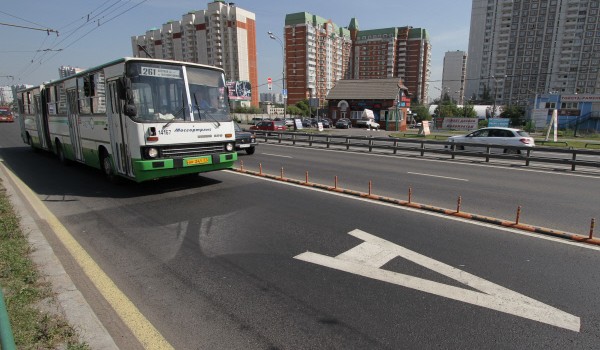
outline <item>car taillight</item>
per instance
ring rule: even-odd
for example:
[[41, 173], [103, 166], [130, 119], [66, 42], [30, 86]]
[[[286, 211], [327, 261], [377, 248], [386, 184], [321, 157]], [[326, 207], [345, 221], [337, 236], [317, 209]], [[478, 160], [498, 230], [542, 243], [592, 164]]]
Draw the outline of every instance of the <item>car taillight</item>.
[[529, 144], [531, 143], [531, 139], [527, 138], [522, 138], [521, 137], [520, 142], [524, 144]]

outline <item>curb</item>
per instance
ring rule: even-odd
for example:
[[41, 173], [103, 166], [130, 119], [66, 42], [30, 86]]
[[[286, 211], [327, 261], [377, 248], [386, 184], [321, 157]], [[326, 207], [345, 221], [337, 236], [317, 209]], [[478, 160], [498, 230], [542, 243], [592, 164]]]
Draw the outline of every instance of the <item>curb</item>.
[[528, 232], [541, 234], [588, 244], [600, 246], [600, 239], [588, 237], [573, 233], [542, 227], [518, 223], [511, 221], [475, 214], [449, 209], [396, 199], [342, 188], [304, 181], [258, 172], [248, 170], [231, 168], [231, 170], [237, 172], [250, 175], [267, 178], [276, 181], [292, 183], [298, 185], [344, 194], [406, 207], [433, 212], [444, 215], [482, 222], [489, 224], [506, 227]]
[[54, 302], [60, 313], [65, 317], [67, 321], [78, 333], [80, 340], [88, 344], [91, 349], [119, 349], [113, 339], [64, 269], [63, 265], [54, 253], [54, 251], [42, 233], [32, 215], [19, 195], [19, 191], [12, 180], [13, 173], [0, 161], [0, 178], [3, 186], [6, 190], [10, 201], [17, 215], [20, 219], [20, 226], [32, 249], [30, 257], [38, 269], [41, 278], [50, 282], [54, 296]]

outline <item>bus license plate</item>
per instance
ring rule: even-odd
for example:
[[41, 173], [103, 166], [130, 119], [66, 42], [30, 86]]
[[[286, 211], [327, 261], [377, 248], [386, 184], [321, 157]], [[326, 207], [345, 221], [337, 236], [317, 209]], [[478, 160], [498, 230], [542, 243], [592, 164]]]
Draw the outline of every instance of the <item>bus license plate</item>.
[[187, 166], [188, 165], [192, 165], [205, 164], [209, 162], [209, 158], [198, 158], [196, 159], [190, 159], [186, 161]]

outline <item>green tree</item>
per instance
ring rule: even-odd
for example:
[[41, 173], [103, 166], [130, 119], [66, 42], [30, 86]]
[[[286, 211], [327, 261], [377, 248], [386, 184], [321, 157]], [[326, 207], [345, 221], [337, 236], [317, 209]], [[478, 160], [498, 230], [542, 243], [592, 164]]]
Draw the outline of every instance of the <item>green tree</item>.
[[434, 112], [436, 116], [441, 117], [453, 117], [460, 116], [460, 111], [456, 104], [450, 99], [446, 99], [448, 100], [443, 100], [441, 104], [436, 108], [435, 112]]
[[251, 106], [249, 107], [237, 107], [234, 109], [234, 113], [255, 114], [259, 114], [263, 112], [257, 107]]
[[412, 111], [415, 122], [420, 122], [424, 120], [431, 120], [432, 118], [429, 112], [429, 108], [425, 106], [421, 105], [411, 105], [411, 111]]
[[305, 111], [304, 111], [296, 106], [297, 105], [292, 105], [287, 107], [287, 112], [288, 116], [305, 116]]
[[525, 122], [525, 117], [524, 119], [525, 112], [524, 108], [520, 106], [510, 105], [512, 106], [503, 106], [501, 111], [500, 117], [505, 118], [509, 118], [512, 126], [522, 126]]
[[470, 118], [475, 118], [478, 116], [477, 115], [474, 109], [474, 105], [466, 103], [463, 107], [459, 108], [458, 109], [459, 114], [461, 117]]
[[312, 110], [308, 103], [308, 100], [303, 100], [296, 103], [295, 106], [296, 107], [302, 111], [303, 112], [299, 115], [307, 116], [310, 116], [312, 112]]

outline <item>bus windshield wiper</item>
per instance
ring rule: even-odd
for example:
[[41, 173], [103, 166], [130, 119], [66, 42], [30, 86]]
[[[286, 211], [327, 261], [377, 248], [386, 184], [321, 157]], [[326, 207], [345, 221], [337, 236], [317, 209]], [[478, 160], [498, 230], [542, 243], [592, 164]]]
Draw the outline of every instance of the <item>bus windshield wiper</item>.
[[180, 113], [184, 111], [186, 107], [185, 105], [185, 101], [182, 99], [183, 104], [181, 108], [175, 113], [173, 114], [174, 118], [170, 120], [165, 124], [162, 127], [162, 129], [164, 129], [170, 125], [177, 117]]
[[198, 103], [196, 94], [193, 94], [195, 105], [198, 112], [200, 116], [201, 112], [204, 112], [204, 114], [215, 122], [217, 128], [220, 127], [220, 122], [214, 117], [210, 114], [208, 110], [204, 109], [201, 109], [199, 104]]

